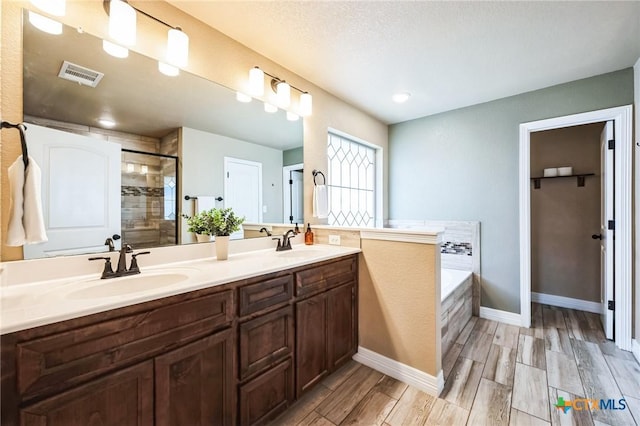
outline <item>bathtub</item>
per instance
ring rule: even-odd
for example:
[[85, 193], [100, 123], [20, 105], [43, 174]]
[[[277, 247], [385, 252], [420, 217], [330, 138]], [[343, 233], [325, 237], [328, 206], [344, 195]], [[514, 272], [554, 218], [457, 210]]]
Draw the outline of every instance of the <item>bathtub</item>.
[[461, 270], [449, 269], [441, 268], [441, 301], [443, 301], [460, 285], [464, 283], [466, 279], [470, 277], [472, 273], [471, 271], [465, 271]]
[[442, 357], [444, 357], [457, 339], [459, 334], [470, 319], [472, 315], [473, 293], [473, 279], [471, 271], [456, 270], [443, 268], [441, 271], [441, 335]]

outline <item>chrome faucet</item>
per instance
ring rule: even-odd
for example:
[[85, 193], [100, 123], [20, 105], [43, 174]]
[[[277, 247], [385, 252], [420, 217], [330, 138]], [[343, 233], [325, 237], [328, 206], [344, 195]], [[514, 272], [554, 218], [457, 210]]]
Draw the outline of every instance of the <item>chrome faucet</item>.
[[[291, 245], [290, 238], [295, 236], [295, 231], [293, 230], [289, 230], [283, 235], [282, 239], [282, 243], [279, 238], [271, 238], [274, 240], [278, 240], [278, 245], [277, 243], [276, 251], [281, 251], [290, 250], [292, 249]], [[291, 237], [289, 236], [291, 233]]]

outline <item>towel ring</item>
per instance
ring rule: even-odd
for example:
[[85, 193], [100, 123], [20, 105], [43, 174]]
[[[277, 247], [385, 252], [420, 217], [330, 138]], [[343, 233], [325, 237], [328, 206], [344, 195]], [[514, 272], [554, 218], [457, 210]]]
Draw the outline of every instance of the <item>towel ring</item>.
[[325, 185], [326, 183], [326, 178], [324, 174], [322, 172], [317, 170], [313, 170], [312, 172], [314, 179], [314, 185], [318, 186], [317, 185], [316, 179], [317, 175], [322, 175], [323, 179], [323, 181], [322, 185]]

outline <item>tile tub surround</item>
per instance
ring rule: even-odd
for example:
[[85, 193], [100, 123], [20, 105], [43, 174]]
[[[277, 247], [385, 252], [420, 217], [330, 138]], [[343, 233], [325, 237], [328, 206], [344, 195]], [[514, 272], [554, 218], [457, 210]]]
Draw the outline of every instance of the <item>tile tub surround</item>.
[[416, 220], [390, 219], [385, 222], [385, 227], [397, 229], [413, 229], [417, 230], [427, 228], [439, 227], [444, 229], [443, 240], [441, 247], [441, 263], [443, 268], [473, 271], [472, 304], [472, 311], [474, 316], [479, 316], [480, 300], [480, 290], [482, 286], [481, 264], [480, 221], [450, 221]]
[[[448, 296], [444, 297], [441, 307], [441, 335], [442, 353], [447, 354], [452, 346], [456, 341], [461, 332], [472, 316], [472, 278], [470, 274], [466, 279], [455, 288]], [[446, 270], [442, 273], [445, 274]]]

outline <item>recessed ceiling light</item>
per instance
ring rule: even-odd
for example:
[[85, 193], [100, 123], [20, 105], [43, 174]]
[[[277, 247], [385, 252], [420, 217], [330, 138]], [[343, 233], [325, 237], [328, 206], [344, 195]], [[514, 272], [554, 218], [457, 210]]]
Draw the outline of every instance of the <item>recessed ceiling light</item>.
[[407, 101], [410, 98], [411, 94], [407, 92], [399, 92], [401, 93], [397, 93], [392, 96], [393, 101], [397, 103], [403, 103]]
[[102, 126], [109, 127], [114, 127], [116, 124], [113, 120], [109, 119], [99, 119], [98, 121]]

